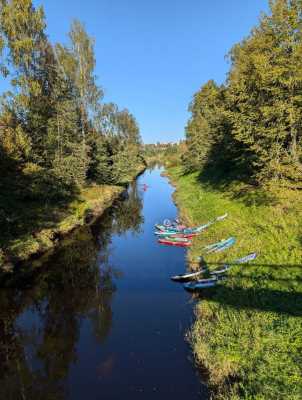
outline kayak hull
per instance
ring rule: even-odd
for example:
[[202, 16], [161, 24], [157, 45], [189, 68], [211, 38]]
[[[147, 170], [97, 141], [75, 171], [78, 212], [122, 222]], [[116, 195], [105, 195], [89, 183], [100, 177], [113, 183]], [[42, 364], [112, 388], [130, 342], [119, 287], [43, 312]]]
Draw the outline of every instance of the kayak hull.
[[159, 237], [163, 237], [180, 238], [186, 238], [190, 239], [194, 237], [198, 236], [198, 233], [187, 234], [183, 233], [165, 232], [155, 232], [155, 236], [156, 235]]
[[180, 275], [172, 276], [171, 279], [172, 281], [177, 282], [183, 283], [184, 282], [189, 282], [197, 278], [205, 272], [207, 271], [204, 269], [193, 273], [189, 273]]
[[206, 289], [215, 287], [219, 281], [225, 280], [226, 278], [222, 276], [218, 276], [220, 277], [215, 277], [207, 279], [203, 279], [194, 281], [188, 283], [184, 283], [184, 285], [183, 285], [186, 290], [194, 292]]
[[[242, 258], [238, 259], [233, 262], [233, 264], [238, 265], [244, 264], [255, 259], [257, 257], [257, 253], [252, 253]], [[223, 274], [227, 272], [231, 269], [232, 265], [226, 264], [221, 268], [221, 269], [213, 271], [210, 272], [210, 275], [214, 276]]]
[[166, 245], [182, 247], [188, 247], [192, 245], [192, 242], [190, 241], [173, 241], [164, 239], [160, 239], [159, 238], [158, 243]]
[[194, 292], [209, 288], [215, 287], [217, 284], [217, 279], [210, 279], [208, 280], [204, 280], [204, 282], [200, 281], [186, 283], [183, 285], [186, 290], [192, 292]]

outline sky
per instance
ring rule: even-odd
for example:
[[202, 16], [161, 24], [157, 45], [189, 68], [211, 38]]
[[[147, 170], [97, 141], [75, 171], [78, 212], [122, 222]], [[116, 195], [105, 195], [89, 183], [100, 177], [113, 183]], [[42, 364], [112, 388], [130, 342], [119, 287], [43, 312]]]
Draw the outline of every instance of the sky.
[[[128, 108], [138, 121], [144, 143], [175, 141], [184, 137], [184, 129], [189, 116], [187, 109], [194, 93], [209, 79], [215, 79], [219, 84], [225, 80], [229, 65], [225, 57], [232, 46], [248, 35], [252, 27], [258, 22], [261, 12], [268, 10], [268, 0], [59, 0], [33, 0], [35, 5], [43, 5], [46, 14], [47, 32], [52, 42], [68, 42], [67, 34], [72, 20], [76, 18], [83, 22], [89, 35], [95, 39], [96, 69], [99, 84], [103, 87], [105, 94], [104, 102], [113, 101], [123, 108]], [[0, 92], [6, 85], [0, 82]]]

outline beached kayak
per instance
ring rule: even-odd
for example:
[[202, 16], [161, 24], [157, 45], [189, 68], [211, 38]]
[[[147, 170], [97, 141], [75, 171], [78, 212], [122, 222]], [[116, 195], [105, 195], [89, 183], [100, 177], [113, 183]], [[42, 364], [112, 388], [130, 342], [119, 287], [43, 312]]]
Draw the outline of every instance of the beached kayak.
[[158, 243], [167, 245], [184, 247], [188, 247], [192, 245], [192, 241], [189, 240], [184, 238], [162, 238], [158, 240]]
[[155, 225], [156, 229], [162, 232], [170, 232], [188, 234], [201, 233], [201, 232], [209, 227], [216, 222], [224, 220], [228, 215], [229, 214], [225, 214], [223, 215], [218, 217], [213, 220], [208, 222], [208, 223], [195, 227], [187, 227], [180, 225], [175, 224], [175, 225], [172, 224], [171, 226], [163, 224], [157, 224]]
[[189, 283], [184, 283], [184, 288], [189, 291], [197, 291], [202, 290], [207, 288], [211, 288], [216, 286], [218, 282], [226, 279], [226, 277], [222, 276], [215, 276], [215, 277], [207, 279], [202, 279], [194, 281], [188, 282]]
[[218, 279], [216, 278], [211, 278], [207, 279], [203, 279], [186, 283], [183, 285], [186, 290], [191, 291], [196, 291], [208, 288], [211, 288], [217, 285]]
[[198, 233], [188, 233], [170, 232], [164, 232], [156, 231], [155, 234], [156, 235], [159, 237], [170, 237], [175, 238], [173, 237], [180, 238], [188, 238], [190, 239], [194, 237], [198, 236]]
[[222, 268], [217, 270], [213, 271], [210, 272], [210, 275], [220, 275], [225, 273], [228, 272], [233, 265], [239, 265], [248, 263], [248, 262], [253, 260], [257, 257], [257, 253], [252, 253], [242, 258], [240, 258], [236, 260], [231, 263], [223, 265]]
[[188, 282], [197, 279], [202, 274], [206, 272], [207, 270], [208, 269], [203, 269], [196, 272], [187, 273], [179, 275], [172, 276], [171, 279], [172, 281], [179, 282]]

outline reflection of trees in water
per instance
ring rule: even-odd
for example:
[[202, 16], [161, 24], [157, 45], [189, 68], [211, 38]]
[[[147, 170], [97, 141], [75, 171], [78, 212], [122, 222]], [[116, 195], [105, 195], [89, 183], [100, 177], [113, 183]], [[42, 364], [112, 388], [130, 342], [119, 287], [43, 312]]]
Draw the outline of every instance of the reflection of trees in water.
[[[66, 388], [65, 384], [71, 364], [77, 361], [76, 346], [79, 340], [81, 319], [87, 318], [90, 322], [93, 335], [100, 344], [104, 342], [110, 331], [112, 322], [111, 300], [115, 290], [112, 278], [119, 272], [109, 265], [109, 245], [113, 233], [120, 234], [126, 230], [138, 232], [143, 219], [141, 215], [142, 202], [135, 185], [129, 189], [129, 196], [124, 202], [118, 203], [96, 226], [83, 228], [75, 233], [72, 238], [64, 242], [58, 252], [50, 258], [39, 272], [33, 276], [25, 288], [14, 288], [0, 291], [0, 398], [13, 399], [41, 399], [45, 400], [66, 398]], [[23, 314], [22, 319], [17, 318]]]
[[100, 236], [103, 232], [107, 232], [109, 231], [113, 234], [122, 234], [129, 230], [135, 233], [140, 233], [140, 228], [144, 221], [142, 213], [143, 202], [138, 190], [137, 184], [133, 182], [133, 184], [129, 186], [126, 197], [123, 201], [118, 201], [109, 211], [106, 217], [102, 220], [101, 227], [107, 224], [107, 228], [108, 228], [110, 224], [110, 229], [105, 229], [100, 229]]

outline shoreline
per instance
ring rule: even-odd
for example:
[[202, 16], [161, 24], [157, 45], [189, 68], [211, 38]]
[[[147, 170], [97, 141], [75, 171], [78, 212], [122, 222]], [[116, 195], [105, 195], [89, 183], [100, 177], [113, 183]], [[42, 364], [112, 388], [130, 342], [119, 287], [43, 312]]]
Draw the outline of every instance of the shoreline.
[[[202, 293], [195, 306], [195, 320], [188, 334], [188, 338], [201, 376], [208, 376], [208, 384], [213, 396], [223, 400], [233, 400], [239, 398], [267, 398], [269, 392], [276, 398], [282, 389], [285, 399], [294, 398], [302, 387], [301, 368], [295, 361], [299, 355], [298, 351], [300, 338], [297, 334], [302, 322], [301, 314], [302, 288], [300, 276], [301, 270], [302, 247], [299, 241], [299, 229], [298, 216], [301, 212], [299, 193], [290, 191], [276, 192], [276, 198], [271, 201], [272, 192], [263, 193], [261, 189], [246, 187], [246, 197], [234, 195], [236, 189], [242, 190], [236, 182], [232, 188], [219, 189], [199, 182], [197, 174], [181, 175], [181, 169], [172, 167], [165, 170], [165, 175], [176, 189], [173, 195], [173, 199], [179, 210], [181, 220], [188, 225], [198, 225], [226, 212], [230, 213], [228, 219], [217, 223], [193, 240], [193, 245], [186, 254], [193, 270], [199, 266], [193, 261], [201, 254], [203, 246], [233, 235], [238, 239], [236, 245], [224, 253], [206, 256], [208, 267], [213, 270], [219, 265], [254, 252], [258, 254], [256, 261], [246, 266], [234, 266], [227, 274], [228, 279], [208, 293]], [[291, 384], [292, 374], [294, 370], [295, 386]], [[272, 355], [279, 354], [279, 359]], [[284, 368], [284, 361], [288, 367]]]
[[144, 173], [147, 167], [143, 165], [135, 173], [132, 179], [130, 179], [122, 185], [92, 185], [85, 188], [81, 193], [78, 199], [76, 199], [76, 206], [74, 210], [55, 223], [51, 228], [46, 228], [36, 232], [32, 232], [25, 240], [20, 239], [4, 250], [0, 249], [0, 281], [5, 280], [7, 276], [11, 276], [17, 273], [21, 266], [41, 258], [46, 254], [54, 251], [60, 246], [61, 242], [78, 229], [84, 226], [90, 226], [104, 214], [107, 210], [111, 208], [116, 201], [123, 198], [130, 183], [135, 180]]

